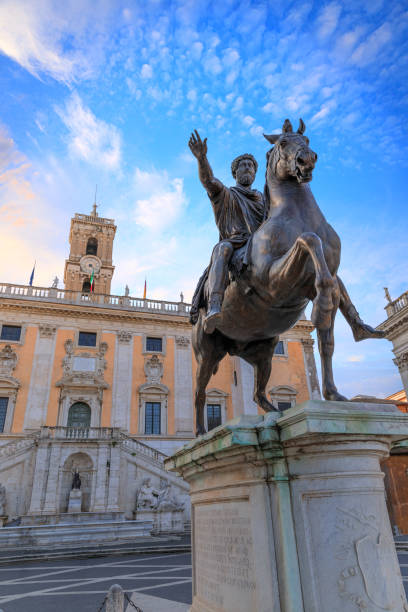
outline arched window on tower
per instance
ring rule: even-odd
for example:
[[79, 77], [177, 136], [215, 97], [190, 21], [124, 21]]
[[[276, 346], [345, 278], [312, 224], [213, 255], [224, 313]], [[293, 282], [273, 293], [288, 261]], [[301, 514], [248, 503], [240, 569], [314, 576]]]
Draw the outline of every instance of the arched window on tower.
[[86, 250], [86, 254], [95, 255], [97, 255], [98, 242], [96, 238], [92, 237], [91, 236], [88, 240]]
[[67, 426], [77, 428], [89, 428], [91, 421], [91, 409], [87, 403], [83, 402], [74, 402], [69, 409]]
[[91, 291], [91, 287], [90, 280], [86, 279], [88, 280], [84, 280], [82, 288], [82, 292], [84, 293], [88, 293]]

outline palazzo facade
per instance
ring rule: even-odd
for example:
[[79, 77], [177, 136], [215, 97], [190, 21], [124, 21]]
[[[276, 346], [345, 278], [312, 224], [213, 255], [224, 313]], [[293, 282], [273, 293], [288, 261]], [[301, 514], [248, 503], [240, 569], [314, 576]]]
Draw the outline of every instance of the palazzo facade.
[[[113, 220], [100, 217], [94, 208], [90, 215], [76, 214], [72, 220], [69, 238], [70, 250], [65, 266], [63, 290], [55, 286], [46, 288], [0, 283], [0, 484], [5, 487], [7, 521], [54, 516], [66, 512], [73, 474], [78, 469], [82, 482], [82, 512], [103, 513], [121, 512], [132, 519], [137, 489], [148, 476], [157, 489], [167, 481], [180, 498], [187, 497], [187, 485], [176, 476], [163, 471], [163, 458], [194, 437], [193, 402], [196, 365], [192, 351], [188, 304], [183, 301], [171, 302], [130, 297], [127, 287], [123, 295], [111, 295], [111, 283], [114, 270], [112, 255], [116, 227]], [[303, 318], [292, 330], [282, 336], [273, 359], [273, 370], [267, 389], [272, 403], [283, 410], [310, 398], [320, 398], [311, 334], [313, 325]], [[207, 427], [212, 428], [242, 413], [257, 414], [259, 409], [253, 401], [253, 369], [238, 357], [226, 357], [208, 385], [206, 411]]]

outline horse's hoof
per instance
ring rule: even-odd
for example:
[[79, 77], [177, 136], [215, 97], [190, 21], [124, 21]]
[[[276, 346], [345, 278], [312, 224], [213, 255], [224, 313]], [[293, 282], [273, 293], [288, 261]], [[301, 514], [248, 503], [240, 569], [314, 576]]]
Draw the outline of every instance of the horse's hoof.
[[324, 397], [327, 401], [350, 401], [346, 397], [341, 394], [336, 390], [336, 391], [329, 392], [325, 392], [323, 393]]
[[369, 325], [362, 322], [363, 323], [355, 323], [352, 327], [352, 331], [354, 339], [357, 342], [367, 339], [380, 338], [385, 338], [385, 332], [380, 330], [376, 330]]

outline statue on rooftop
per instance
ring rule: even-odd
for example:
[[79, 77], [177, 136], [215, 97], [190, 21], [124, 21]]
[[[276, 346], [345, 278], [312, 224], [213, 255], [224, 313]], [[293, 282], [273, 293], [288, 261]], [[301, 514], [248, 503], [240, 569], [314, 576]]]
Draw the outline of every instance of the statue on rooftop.
[[210, 265], [200, 279], [193, 300], [191, 319], [193, 326], [192, 341], [197, 363], [195, 404], [197, 436], [205, 432], [204, 422], [205, 390], [211, 376], [217, 371], [219, 362], [227, 353], [241, 357], [253, 366], [255, 371], [254, 401], [266, 412], [276, 409], [267, 399], [265, 389], [270, 376], [272, 357], [280, 335], [292, 328], [301, 317], [309, 301], [313, 302], [311, 319], [317, 330], [319, 351], [321, 356], [323, 397], [328, 400], [343, 401], [347, 400], [337, 389], [333, 379], [332, 358], [334, 347], [334, 321], [338, 307], [350, 326], [355, 340], [384, 337], [384, 333], [376, 330], [362, 321], [337, 273], [340, 262], [340, 238], [325, 219], [316, 202], [309, 186], [317, 157], [304, 133], [306, 128], [302, 119], [295, 133], [289, 120], [285, 120], [281, 133], [264, 136], [274, 147], [267, 152], [266, 182], [263, 195], [251, 188], [257, 168], [256, 160], [249, 153], [237, 158], [232, 162], [232, 173], [237, 182], [236, 186], [227, 189], [214, 175], [207, 159], [207, 138], [202, 141], [197, 131], [190, 136], [189, 147], [198, 161], [200, 179], [211, 201], [217, 226], [220, 232], [220, 241], [213, 250]]

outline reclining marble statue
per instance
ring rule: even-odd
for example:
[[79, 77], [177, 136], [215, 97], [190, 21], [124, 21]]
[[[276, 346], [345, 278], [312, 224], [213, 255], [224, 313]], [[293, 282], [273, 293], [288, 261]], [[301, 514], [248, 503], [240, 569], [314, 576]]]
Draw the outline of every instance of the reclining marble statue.
[[266, 182], [263, 194], [251, 188], [257, 169], [257, 162], [251, 154], [244, 154], [234, 160], [231, 167], [236, 186], [228, 188], [215, 178], [207, 158], [207, 139], [202, 140], [197, 131], [190, 135], [189, 146], [198, 163], [200, 181], [206, 190], [212, 205], [220, 239], [213, 251], [210, 264], [200, 279], [193, 300], [191, 319], [194, 326], [192, 338], [197, 364], [195, 406], [197, 435], [205, 433], [204, 418], [205, 390], [212, 374], [216, 372], [220, 361], [227, 353], [241, 357], [254, 367], [255, 375], [254, 401], [265, 411], [276, 410], [266, 397], [265, 389], [270, 376], [272, 357], [280, 335], [294, 326], [301, 316], [309, 301], [313, 302], [311, 319], [316, 328], [322, 367], [322, 392], [326, 400], [347, 401], [335, 386], [332, 369], [332, 359], [334, 348], [334, 321], [338, 307], [350, 326], [355, 340], [383, 337], [383, 332], [377, 331], [362, 321], [337, 272], [340, 262], [340, 239], [332, 227], [327, 223], [314, 198], [309, 185], [318, 155], [310, 148], [302, 118], [296, 133], [287, 118], [280, 134], [264, 135], [273, 146], [267, 153]]

